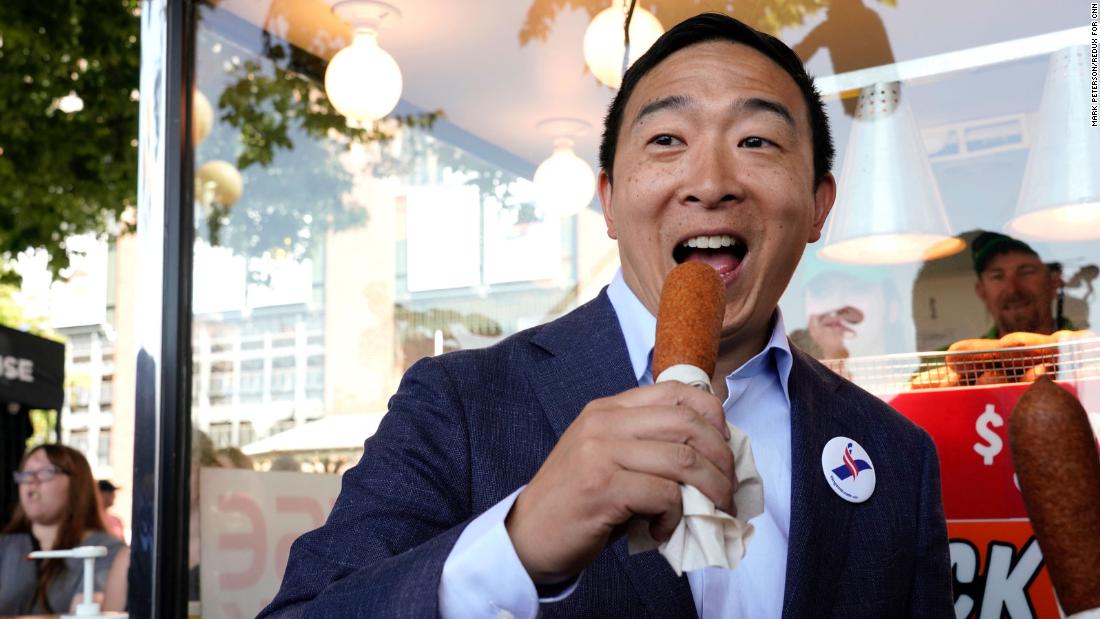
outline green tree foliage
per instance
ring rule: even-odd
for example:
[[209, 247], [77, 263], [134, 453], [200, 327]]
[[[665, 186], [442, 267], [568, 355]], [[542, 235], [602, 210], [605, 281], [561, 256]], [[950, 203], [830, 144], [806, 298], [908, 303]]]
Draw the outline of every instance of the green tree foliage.
[[[28, 248], [44, 248], [50, 255], [49, 265], [54, 274], [69, 264], [65, 243], [67, 236], [89, 232], [102, 233], [112, 229], [124, 210], [134, 203], [136, 191], [137, 106], [132, 96], [139, 84], [138, 0], [61, 1], [5, 0], [0, 5], [0, 188], [0, 257], [9, 259]], [[59, 111], [57, 102], [72, 91], [83, 100], [83, 110], [73, 113]]]
[[28, 314], [18, 300], [19, 288], [9, 284], [0, 284], [0, 324], [11, 328], [25, 331], [34, 335], [51, 339], [64, 343], [65, 338], [48, 327], [48, 316], [37, 316]]
[[[360, 127], [350, 123], [332, 107], [319, 84], [325, 67], [320, 59], [299, 49], [268, 38], [259, 57], [242, 62], [228, 71], [232, 81], [217, 97], [217, 117], [224, 126], [199, 147], [195, 167], [210, 159], [232, 160], [243, 175], [245, 189], [240, 203], [231, 207], [213, 204], [198, 217], [206, 224], [198, 230], [213, 245], [224, 245], [245, 256], [258, 256], [270, 251], [301, 258], [311, 254], [328, 229], [341, 229], [365, 223], [365, 211], [345, 205], [340, 196], [351, 187], [352, 178], [338, 160], [352, 144], [387, 143], [404, 129], [430, 130], [443, 114], [440, 110], [418, 114], [392, 115], [385, 120]], [[277, 155], [294, 151], [293, 157], [280, 159]]]

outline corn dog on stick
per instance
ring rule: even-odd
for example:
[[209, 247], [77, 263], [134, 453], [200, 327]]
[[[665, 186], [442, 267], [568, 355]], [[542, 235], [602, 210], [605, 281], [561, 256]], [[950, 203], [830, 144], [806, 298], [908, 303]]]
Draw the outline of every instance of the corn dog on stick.
[[681, 375], [674, 378], [693, 385], [701, 380], [709, 391], [709, 380], [715, 369], [725, 304], [723, 283], [717, 272], [711, 266], [698, 262], [687, 262], [672, 269], [663, 286], [658, 314], [653, 362], [653, 374], [656, 382], [662, 382], [662, 375], [667, 369], [683, 366], [698, 368], [704, 376], [688, 371], [693, 380], [685, 380]]
[[1100, 613], [1100, 453], [1085, 411], [1075, 397], [1044, 376], [1039, 378], [1023, 395], [1012, 412], [1008, 427], [1009, 443], [1022, 495], [1060, 603], [1067, 615], [1096, 610]]

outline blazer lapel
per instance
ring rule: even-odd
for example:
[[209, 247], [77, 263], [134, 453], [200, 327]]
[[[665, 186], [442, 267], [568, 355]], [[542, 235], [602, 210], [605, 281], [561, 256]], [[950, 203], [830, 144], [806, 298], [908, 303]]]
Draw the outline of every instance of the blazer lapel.
[[560, 436], [591, 400], [617, 394], [638, 386], [618, 321], [605, 289], [594, 299], [558, 320], [548, 323], [531, 341], [551, 355], [529, 366], [527, 372], [530, 384], [556, 436]]
[[794, 360], [789, 383], [792, 411], [791, 435], [792, 447], [792, 500], [783, 617], [792, 618], [818, 615], [831, 606], [833, 596], [832, 577], [841, 572], [848, 550], [848, 524], [854, 505], [838, 497], [827, 485], [821, 466], [821, 452], [827, 442], [835, 436], [846, 434], [840, 406], [833, 394], [843, 380], [792, 346]]
[[[550, 353], [548, 357], [530, 366], [526, 371], [532, 388], [556, 437], [560, 436], [591, 400], [614, 395], [638, 386], [620, 325], [605, 289], [593, 300], [558, 320], [548, 324], [532, 339], [532, 343]], [[652, 617], [696, 616], [689, 584], [685, 577], [677, 578], [667, 561], [655, 551], [631, 556], [627, 554], [625, 537], [612, 544], [611, 552], [620, 563]]]

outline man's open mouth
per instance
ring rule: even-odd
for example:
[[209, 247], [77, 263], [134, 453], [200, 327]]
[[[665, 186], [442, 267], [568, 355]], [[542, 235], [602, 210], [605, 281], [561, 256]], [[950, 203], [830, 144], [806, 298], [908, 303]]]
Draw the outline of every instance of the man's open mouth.
[[730, 282], [744, 259], [748, 251], [748, 246], [743, 240], [731, 235], [701, 235], [688, 238], [680, 242], [673, 252], [673, 258], [678, 265], [688, 261], [699, 261], [708, 264], [720, 274], [726, 284]]

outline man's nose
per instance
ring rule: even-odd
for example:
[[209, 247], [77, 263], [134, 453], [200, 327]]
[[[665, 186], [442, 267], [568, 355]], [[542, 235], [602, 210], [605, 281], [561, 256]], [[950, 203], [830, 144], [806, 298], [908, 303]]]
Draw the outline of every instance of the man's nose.
[[1025, 289], [1017, 278], [1010, 276], [1005, 278], [1001, 294], [1002, 299], [1015, 301], [1028, 296]]
[[720, 145], [713, 148], [701, 148], [698, 155], [689, 162], [684, 184], [681, 190], [681, 202], [692, 205], [714, 208], [736, 203], [744, 198], [744, 188], [733, 157], [726, 145]]

